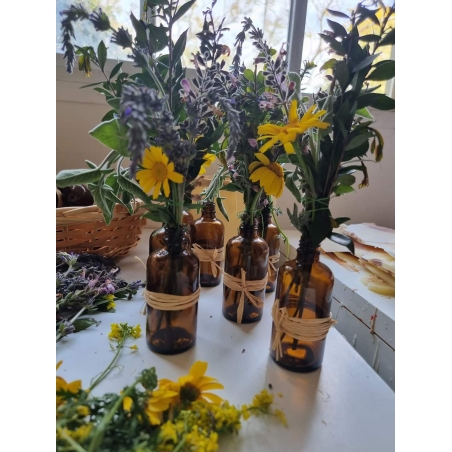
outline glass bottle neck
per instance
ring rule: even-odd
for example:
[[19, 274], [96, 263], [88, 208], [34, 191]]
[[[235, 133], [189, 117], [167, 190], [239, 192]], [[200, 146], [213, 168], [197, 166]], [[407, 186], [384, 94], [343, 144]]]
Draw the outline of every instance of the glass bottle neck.
[[258, 230], [258, 220], [256, 217], [254, 220], [254, 224], [252, 225], [248, 223], [241, 223], [240, 228], [240, 235], [245, 238], [253, 239], [259, 237]]
[[310, 240], [306, 240], [301, 237], [297, 251], [296, 259], [297, 263], [302, 264], [300, 265], [318, 263], [320, 254], [320, 248], [315, 248]]
[[164, 239], [165, 245], [169, 248], [167, 249], [172, 249], [177, 252], [183, 250], [184, 250], [188, 247], [188, 243], [186, 233], [186, 227], [171, 227], [167, 226], [164, 228], [165, 234]]
[[214, 220], [216, 219], [216, 215], [215, 204], [211, 202], [205, 203], [202, 209], [202, 217], [205, 219], [209, 219]]

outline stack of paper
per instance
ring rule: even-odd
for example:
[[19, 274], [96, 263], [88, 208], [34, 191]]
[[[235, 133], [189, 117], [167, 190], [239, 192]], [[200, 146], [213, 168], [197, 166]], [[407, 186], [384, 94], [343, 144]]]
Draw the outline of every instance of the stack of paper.
[[353, 225], [341, 225], [337, 231], [353, 239], [355, 247], [355, 255], [353, 256], [348, 249], [329, 240], [325, 240], [321, 245], [321, 249], [337, 262], [352, 271], [359, 272], [361, 281], [372, 291], [385, 295], [395, 295], [395, 231], [391, 229], [378, 226], [372, 223], [364, 223]]

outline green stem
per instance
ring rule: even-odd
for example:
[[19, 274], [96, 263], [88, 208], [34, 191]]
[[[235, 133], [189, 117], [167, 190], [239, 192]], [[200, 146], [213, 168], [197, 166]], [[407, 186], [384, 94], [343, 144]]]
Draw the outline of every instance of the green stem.
[[254, 214], [256, 207], [257, 204], [260, 198], [263, 191], [263, 188], [260, 188], [259, 192], [255, 195], [251, 204], [250, 209], [250, 213], [249, 211], [250, 217], [250, 224], [253, 225], [254, 223]]
[[[84, 307], [68, 322], [72, 324], [73, 324], [73, 322], [79, 318], [81, 314], [85, 311], [86, 307]], [[59, 333], [56, 338], [56, 342], [57, 342], [64, 336], [63, 333]]]
[[273, 209], [272, 212], [272, 216], [275, 223], [281, 235], [282, 235], [287, 248], [286, 251], [287, 258], [289, 258], [290, 247], [288, 238], [284, 233], [281, 228], [277, 220], [277, 216], [275, 214]]
[[60, 435], [72, 446], [75, 451], [80, 452], [87, 452], [86, 449], [85, 449], [81, 446], [63, 430], [58, 426], [57, 425], [57, 430]]
[[93, 452], [98, 451], [106, 430], [106, 428], [109, 423], [120, 406], [124, 398], [132, 391], [139, 381], [138, 378], [133, 384], [125, 389], [109, 411], [105, 415], [100, 423], [96, 429], [96, 432], [91, 442], [88, 452]]
[[104, 166], [106, 165], [104, 164], [110, 163], [110, 160], [112, 157], [117, 155], [117, 152], [113, 150], [112, 150], [98, 166], [97, 168], [100, 169]]
[[90, 392], [103, 380], [112, 369], [118, 357], [120, 352], [123, 347], [123, 344], [125, 340], [124, 338], [118, 345], [117, 350], [112, 360], [106, 369], [101, 373], [99, 377], [97, 377], [88, 390]]

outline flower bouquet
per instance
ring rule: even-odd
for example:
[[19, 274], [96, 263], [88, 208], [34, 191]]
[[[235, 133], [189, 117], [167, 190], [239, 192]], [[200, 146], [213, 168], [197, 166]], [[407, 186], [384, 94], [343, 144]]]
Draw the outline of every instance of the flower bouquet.
[[[291, 162], [295, 169], [286, 174], [286, 186], [301, 205], [301, 211], [295, 203], [293, 210], [288, 212], [292, 225], [302, 233], [296, 259], [285, 263], [280, 270], [273, 311], [272, 356], [280, 365], [295, 371], [310, 371], [319, 367], [322, 363], [325, 340], [329, 327], [334, 323], [330, 314], [332, 291], [334, 279], [328, 267], [319, 262], [319, 247], [322, 241], [327, 238], [346, 247], [354, 254], [353, 240], [333, 230], [350, 218], [333, 218], [329, 209], [330, 199], [354, 191], [355, 172], [363, 172], [363, 178], [359, 188], [369, 185], [367, 169], [365, 164], [367, 152], [373, 154], [377, 162], [382, 159], [383, 137], [373, 126], [374, 121], [367, 107], [385, 110], [394, 109], [394, 100], [375, 91], [379, 86], [370, 87], [370, 82], [388, 80], [394, 77], [395, 63], [391, 60], [376, 61], [382, 47], [394, 44], [395, 29], [389, 23], [396, 9], [383, 7], [376, 10], [368, 9], [360, 4], [349, 16], [341, 12], [329, 11], [334, 17], [350, 22], [346, 27], [335, 21], [327, 20], [331, 30], [319, 35], [329, 44], [329, 53], [335, 55], [323, 65], [322, 69], [331, 71], [331, 75], [327, 75], [328, 88], [314, 95], [312, 106], [307, 110], [307, 114], [316, 111], [315, 116], [322, 115], [321, 122], [316, 124], [317, 128], [296, 136], [278, 135], [279, 129], [260, 130], [260, 139], [266, 141], [261, 150], [265, 151], [273, 146], [272, 152], [286, 151], [280, 161]], [[287, 131], [293, 130], [289, 124], [298, 117], [298, 108], [303, 112], [308, 106], [301, 102], [298, 107], [292, 103], [293, 110], [285, 127]], [[359, 26], [367, 22], [372, 22], [374, 30], [373, 34], [360, 35]], [[307, 73], [312, 65], [306, 62], [303, 73]]]
[[285, 414], [280, 409], [273, 409], [273, 396], [266, 389], [255, 395], [251, 403], [236, 407], [212, 392], [224, 387], [216, 379], [205, 375], [208, 366], [207, 362], [197, 361], [192, 365], [188, 374], [173, 381], [166, 379], [158, 379], [154, 367], [141, 372], [136, 379], [119, 393], [97, 394], [96, 388], [117, 365], [117, 361], [122, 350], [128, 349], [133, 353], [138, 349], [137, 345], [127, 345], [128, 340], [141, 336], [140, 325], [134, 327], [122, 323], [111, 325], [109, 336], [111, 347], [115, 353], [111, 362], [103, 372], [95, 378], [87, 389], [83, 389], [81, 380], [68, 382], [60, 376], [56, 376], [56, 423], [57, 451], [89, 452], [114, 450], [118, 452], [183, 451], [213, 452], [219, 449], [218, 438], [239, 432], [242, 420], [265, 414], [274, 416], [287, 426]]

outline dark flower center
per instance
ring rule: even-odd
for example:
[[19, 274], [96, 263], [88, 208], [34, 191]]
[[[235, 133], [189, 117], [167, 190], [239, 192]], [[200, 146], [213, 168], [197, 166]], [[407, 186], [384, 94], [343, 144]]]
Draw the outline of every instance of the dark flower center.
[[183, 402], [193, 402], [197, 400], [201, 393], [199, 389], [197, 387], [190, 383], [186, 383], [181, 387], [180, 392], [180, 397]]

